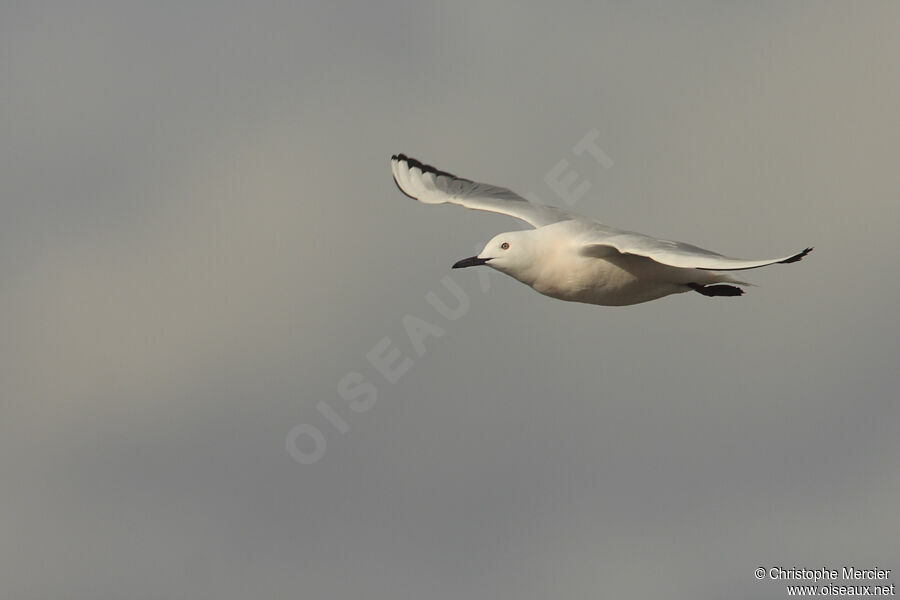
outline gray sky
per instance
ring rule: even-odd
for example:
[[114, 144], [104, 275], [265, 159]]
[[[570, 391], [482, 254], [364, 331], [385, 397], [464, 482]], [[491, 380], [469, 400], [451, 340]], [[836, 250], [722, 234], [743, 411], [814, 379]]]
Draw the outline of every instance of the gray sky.
[[[753, 579], [758, 566], [900, 568], [898, 352], [900, 149], [900, 6], [892, 3], [558, 3], [525, 8], [511, 2], [391, 3], [6, 3], [0, 10], [0, 581], [10, 598], [370, 598], [785, 598], [783, 583]], [[395, 190], [387, 162], [399, 151], [459, 174], [559, 203], [544, 177], [562, 159], [590, 188], [575, 210], [618, 226], [755, 259], [817, 246], [807, 261], [746, 274], [757, 286], [737, 301], [684, 294], [633, 307], [605, 308], [552, 301], [501, 275], [448, 269], [498, 232], [520, 228], [518, 221], [453, 208], [418, 206]], [[293, 460], [285, 441], [302, 424], [322, 433], [325, 453], [312, 465]], [[400, 380], [390, 383], [365, 356], [384, 338], [411, 364]], [[454, 304], [441, 279], [449, 275], [469, 301], [462, 317], [448, 321], [425, 298], [429, 291]], [[441, 329], [418, 355], [404, 328], [415, 317]], [[592, 130], [614, 164], [606, 169], [572, 147]], [[338, 382], [354, 372], [378, 395], [342, 399]], [[312, 453], [313, 439], [301, 434], [293, 449]], [[345, 422], [342, 434], [321, 410]]]

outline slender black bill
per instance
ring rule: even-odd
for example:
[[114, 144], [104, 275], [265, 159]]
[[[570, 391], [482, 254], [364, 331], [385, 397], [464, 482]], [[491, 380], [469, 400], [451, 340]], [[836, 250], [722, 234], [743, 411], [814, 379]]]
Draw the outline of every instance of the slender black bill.
[[466, 258], [459, 261], [452, 265], [453, 269], [484, 265], [491, 259], [487, 258], [480, 258], [476, 256]]

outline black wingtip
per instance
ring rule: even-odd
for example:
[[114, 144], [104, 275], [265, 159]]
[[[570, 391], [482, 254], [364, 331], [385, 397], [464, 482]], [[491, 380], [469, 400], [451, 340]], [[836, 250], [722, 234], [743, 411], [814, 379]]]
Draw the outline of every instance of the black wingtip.
[[409, 157], [402, 153], [392, 155], [391, 160], [395, 160], [407, 163], [409, 168], [418, 168], [424, 173], [432, 173], [437, 176], [445, 176], [454, 179], [458, 179], [468, 181], [451, 173], [438, 169], [432, 165], [426, 164], [414, 158]]
[[801, 260], [811, 252], [815, 248], [811, 247], [806, 247], [803, 251], [784, 260], [778, 264], [787, 264], [797, 262]]

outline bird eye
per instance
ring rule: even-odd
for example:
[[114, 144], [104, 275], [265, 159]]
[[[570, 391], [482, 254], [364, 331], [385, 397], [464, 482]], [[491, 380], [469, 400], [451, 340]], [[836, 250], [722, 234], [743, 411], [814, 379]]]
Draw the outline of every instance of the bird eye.
[[509, 248], [509, 244], [507, 242], [503, 242], [500, 247], [502, 248], [500, 249], [506, 250]]

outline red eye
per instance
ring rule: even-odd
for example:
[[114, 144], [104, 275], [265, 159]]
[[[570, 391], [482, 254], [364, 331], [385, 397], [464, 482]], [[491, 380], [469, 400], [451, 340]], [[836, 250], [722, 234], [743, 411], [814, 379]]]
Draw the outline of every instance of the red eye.
[[503, 242], [500, 247], [502, 248], [500, 249], [506, 250], [509, 248], [509, 244], [507, 242]]

